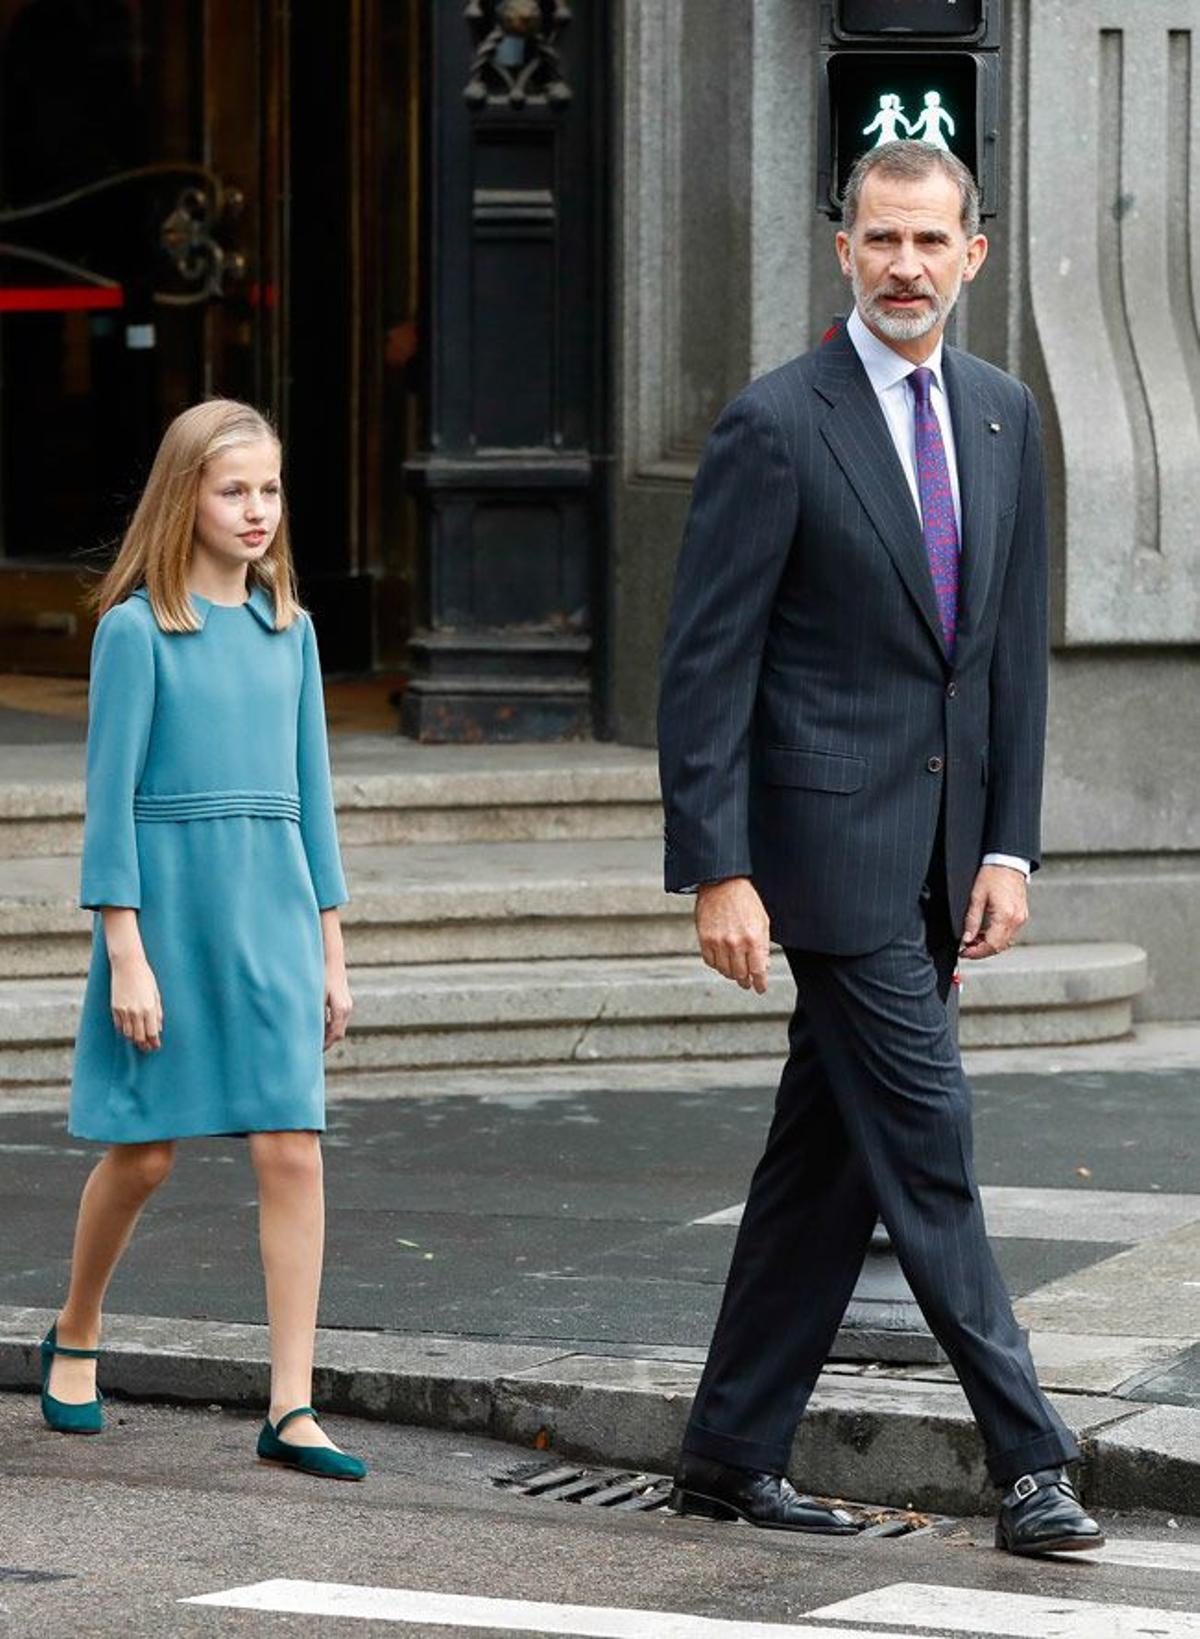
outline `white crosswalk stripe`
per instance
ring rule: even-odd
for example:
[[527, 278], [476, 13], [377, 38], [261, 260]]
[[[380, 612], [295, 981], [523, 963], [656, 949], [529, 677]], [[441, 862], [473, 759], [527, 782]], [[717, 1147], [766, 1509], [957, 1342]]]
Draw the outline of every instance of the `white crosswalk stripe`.
[[736, 1226], [740, 1225], [745, 1203], [741, 1202], [734, 1205], [692, 1220], [692, 1226]]
[[1087, 1556], [1088, 1560], [1127, 1567], [1174, 1571], [1200, 1576], [1200, 1544], [1164, 1540], [1110, 1539], [1105, 1548]]
[[875, 1628], [876, 1639], [884, 1639], [880, 1629], [897, 1639], [912, 1639], [912, 1630], [943, 1629], [988, 1636], [992, 1639], [1200, 1639], [1200, 1614], [1087, 1600], [934, 1585], [901, 1583], [880, 1588], [813, 1610], [810, 1618], [865, 1623]]
[[[776, 1623], [705, 1617], [672, 1612], [598, 1607], [476, 1597], [410, 1590], [279, 1579], [179, 1601], [183, 1603], [269, 1612], [323, 1616], [540, 1635], [568, 1636], [572, 1639], [888, 1639], [880, 1630], [817, 1625], [806, 1619], [799, 1623]], [[906, 1631], [902, 1639], [931, 1639], [930, 1635]]]
[[[1122, 1242], [1137, 1243], [1166, 1234], [1200, 1219], [1200, 1195], [1168, 1194], [1076, 1189], [1046, 1189], [984, 1185], [980, 1191], [989, 1233], [994, 1238], [1024, 1237], [1078, 1240], [1086, 1242]], [[741, 1221], [744, 1201], [693, 1220], [692, 1224], [736, 1227]]]
[[[299, 1614], [580, 1639], [930, 1639], [929, 1630], [986, 1635], [988, 1639], [1200, 1639], [1200, 1613], [1078, 1599], [916, 1583], [895, 1583], [824, 1606], [790, 1622], [755, 1621], [652, 1610], [562, 1604], [300, 1580], [274, 1579], [179, 1601], [183, 1603], [284, 1614]], [[1200, 1545], [1125, 1538], [1088, 1557], [1090, 1565], [1110, 1564], [1200, 1575]]]

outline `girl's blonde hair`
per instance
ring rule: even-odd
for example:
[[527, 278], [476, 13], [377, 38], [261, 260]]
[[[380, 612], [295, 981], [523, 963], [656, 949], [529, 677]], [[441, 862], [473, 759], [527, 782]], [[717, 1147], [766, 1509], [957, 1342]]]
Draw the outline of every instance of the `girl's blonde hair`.
[[[253, 407], [233, 400], [217, 398], [192, 406], [172, 420], [161, 441], [145, 487], [114, 562], [88, 600], [100, 617], [144, 583], [159, 628], [172, 633], [199, 630], [199, 623], [187, 592], [187, 572], [193, 544], [199, 485], [205, 465], [232, 448], [268, 439], [279, 445], [279, 437], [267, 419]], [[290, 626], [303, 610], [299, 600], [285, 508], [267, 553], [249, 568], [248, 583], [262, 587], [274, 600], [276, 630]]]

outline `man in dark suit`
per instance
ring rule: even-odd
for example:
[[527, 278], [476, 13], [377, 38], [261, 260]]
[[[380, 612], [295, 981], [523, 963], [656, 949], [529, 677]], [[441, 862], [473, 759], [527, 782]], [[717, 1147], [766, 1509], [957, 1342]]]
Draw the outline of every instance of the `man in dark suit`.
[[942, 345], [943, 328], [963, 282], [975, 278], [986, 257], [973, 179], [955, 157], [927, 143], [894, 141], [863, 156], [850, 180], [837, 250], [856, 304], [849, 322], [820, 348], [751, 383], [720, 415], [698, 471], [665, 646], [659, 723], [668, 890], [697, 892], [696, 923], [704, 961], [745, 988], [766, 989], [770, 938], [783, 946], [799, 991], [773, 1123], [751, 1185], [710, 1352], [686, 1433], [673, 1497], [676, 1509], [776, 1528], [840, 1533], [854, 1529], [846, 1516], [798, 1495], [784, 1476], [795, 1430], [853, 1290], [877, 1216], [885, 1222], [910, 1286], [960, 1378], [984, 1439], [990, 1476], [1003, 1492], [996, 1544], [1022, 1554], [1095, 1547], [1104, 1541], [1062, 1472], [1078, 1445], [1044, 1397], [987, 1240], [972, 1161], [970, 1096], [945, 1004], [958, 958], [986, 959], [1009, 946], [1026, 917], [1026, 879], [1038, 856], [1047, 677], [1046, 524], [1040, 426], [1029, 390], [991, 365]]

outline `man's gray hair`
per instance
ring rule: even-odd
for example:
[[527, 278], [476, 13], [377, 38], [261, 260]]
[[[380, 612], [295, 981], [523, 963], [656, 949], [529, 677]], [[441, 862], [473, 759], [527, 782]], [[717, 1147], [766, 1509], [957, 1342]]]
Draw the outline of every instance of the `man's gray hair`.
[[843, 206], [843, 228], [848, 233], [852, 231], [856, 220], [863, 185], [867, 177], [876, 172], [889, 179], [916, 181], [921, 180], [939, 170], [957, 185], [961, 196], [961, 225], [968, 238], [978, 233], [980, 224], [979, 194], [974, 178], [966, 166], [951, 152], [921, 140], [894, 140], [870, 149], [856, 161], [847, 183]]

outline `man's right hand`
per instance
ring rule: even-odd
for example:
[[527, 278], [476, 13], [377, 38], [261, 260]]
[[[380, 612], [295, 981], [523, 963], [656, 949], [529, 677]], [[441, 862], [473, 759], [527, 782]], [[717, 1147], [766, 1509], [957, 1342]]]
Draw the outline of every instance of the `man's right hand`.
[[745, 989], [753, 988], [759, 995], [766, 991], [768, 982], [770, 925], [766, 910], [751, 880], [745, 876], [699, 885], [696, 897], [695, 920], [700, 949], [705, 963]]

